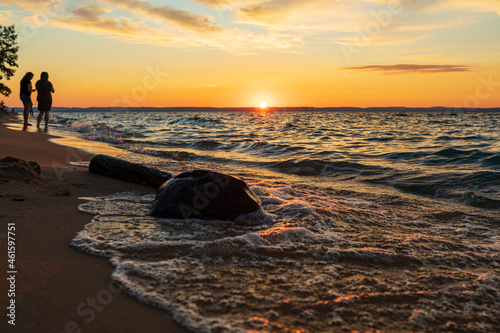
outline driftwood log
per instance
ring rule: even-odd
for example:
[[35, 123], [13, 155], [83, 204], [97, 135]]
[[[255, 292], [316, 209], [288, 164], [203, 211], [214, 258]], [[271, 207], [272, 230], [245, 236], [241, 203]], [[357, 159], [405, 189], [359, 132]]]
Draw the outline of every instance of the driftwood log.
[[149, 168], [139, 164], [129, 162], [105, 155], [96, 155], [91, 161], [89, 167], [89, 171], [95, 173], [126, 181], [150, 186], [158, 189], [165, 182], [172, 178], [172, 174], [167, 172], [152, 168]]
[[147, 185], [159, 189], [156, 198], [148, 214], [154, 216], [182, 219], [193, 218], [209, 220], [232, 220], [241, 215], [259, 211], [261, 204], [259, 197], [252, 191], [244, 181], [232, 176], [205, 170], [195, 170], [174, 176], [167, 172], [122, 160], [106, 155], [97, 155], [90, 162], [89, 171], [95, 173], [130, 182]]

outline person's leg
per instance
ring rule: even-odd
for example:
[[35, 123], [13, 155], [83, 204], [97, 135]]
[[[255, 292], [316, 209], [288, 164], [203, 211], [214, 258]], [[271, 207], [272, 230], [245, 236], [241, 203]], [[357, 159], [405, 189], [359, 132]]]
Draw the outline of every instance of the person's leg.
[[47, 128], [49, 126], [50, 112], [51, 111], [46, 111], [45, 114], [45, 127]]
[[24, 102], [23, 100], [24, 110], [23, 114], [24, 118], [24, 126], [30, 126], [29, 122], [28, 124], [29, 113], [31, 105], [31, 102]]
[[37, 120], [37, 126], [39, 129], [40, 125], [40, 124], [44, 116], [45, 111], [43, 111], [39, 110], [39, 114]]

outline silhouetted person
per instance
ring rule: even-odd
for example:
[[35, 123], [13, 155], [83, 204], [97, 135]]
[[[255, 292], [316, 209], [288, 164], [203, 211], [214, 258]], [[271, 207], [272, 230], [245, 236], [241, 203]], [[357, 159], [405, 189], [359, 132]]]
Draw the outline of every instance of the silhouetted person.
[[45, 126], [47, 129], [49, 122], [50, 114], [52, 103], [52, 97], [51, 93], [55, 93], [52, 83], [48, 80], [49, 76], [47, 72], [42, 72], [41, 75], [40, 80], [36, 82], [35, 86], [38, 92], [37, 99], [38, 103], [38, 107], [39, 113], [37, 121], [37, 127], [40, 127], [41, 120], [45, 117]]
[[24, 127], [32, 126], [28, 121], [30, 109], [32, 104], [31, 93], [36, 90], [32, 88], [31, 80], [32, 80], [34, 76], [32, 72], [27, 72], [22, 79], [20, 83], [20, 99], [22, 100], [24, 107], [23, 115], [24, 117]]

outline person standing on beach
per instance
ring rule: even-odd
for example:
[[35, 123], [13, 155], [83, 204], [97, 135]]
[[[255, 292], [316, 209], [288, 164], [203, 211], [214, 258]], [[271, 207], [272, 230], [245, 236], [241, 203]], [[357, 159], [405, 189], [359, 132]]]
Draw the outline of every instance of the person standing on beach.
[[31, 95], [32, 92], [35, 91], [32, 87], [31, 81], [35, 75], [31, 72], [27, 72], [22, 79], [20, 83], [20, 99], [22, 100], [24, 107], [23, 115], [24, 117], [24, 127], [32, 126], [28, 121], [30, 109], [32, 104]]
[[52, 103], [52, 93], [55, 93], [52, 83], [48, 80], [49, 76], [47, 72], [42, 72], [41, 75], [40, 80], [36, 82], [35, 86], [38, 92], [37, 99], [38, 103], [38, 107], [39, 113], [37, 121], [37, 127], [39, 128], [42, 120], [45, 116], [45, 126], [47, 129], [49, 122], [50, 114]]

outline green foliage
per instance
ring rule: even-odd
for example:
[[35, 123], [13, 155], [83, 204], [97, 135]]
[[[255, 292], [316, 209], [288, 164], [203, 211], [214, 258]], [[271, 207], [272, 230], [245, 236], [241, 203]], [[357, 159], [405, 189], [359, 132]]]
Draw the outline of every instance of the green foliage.
[[[18, 57], [17, 53], [19, 48], [16, 41], [17, 37], [14, 25], [10, 26], [4, 26], [0, 25], [0, 80], [4, 78], [8, 80], [14, 75], [15, 71], [14, 67], [18, 67], [17, 61]], [[5, 96], [9, 96], [12, 90], [0, 81], [0, 93]]]
[[8, 111], [7, 107], [4, 102], [5, 101], [0, 101], [0, 112], [3, 113], [7, 113]]

